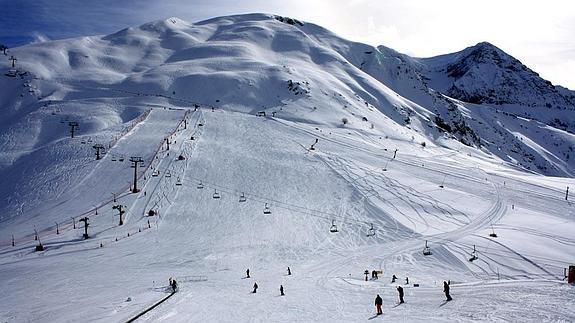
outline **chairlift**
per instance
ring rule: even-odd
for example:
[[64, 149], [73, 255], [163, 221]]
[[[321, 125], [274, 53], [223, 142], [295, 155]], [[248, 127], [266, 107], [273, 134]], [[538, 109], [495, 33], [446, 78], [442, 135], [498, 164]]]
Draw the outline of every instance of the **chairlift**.
[[495, 237], [493, 238], [497, 237], [497, 234], [494, 232], [493, 225], [491, 225], [492, 231], [493, 232], [488, 235], [491, 237]]
[[167, 170], [165, 176], [165, 177], [170, 178], [171, 176], [170, 170]]
[[212, 199], [220, 199], [221, 197], [219, 193], [218, 193], [216, 189], [214, 189], [214, 192], [212, 197], [214, 198]]
[[124, 155], [120, 156], [118, 160], [121, 162], [123, 162], [125, 157], [123, 156]]
[[117, 161], [117, 159], [116, 155], [112, 155], [112, 159], [110, 160], [114, 161]]
[[423, 250], [423, 255], [426, 256], [430, 255], [432, 254], [430, 248], [428, 247], [427, 240], [425, 242], [425, 246]]
[[82, 139], [81, 142], [81, 144], [86, 144], [86, 140]]
[[375, 235], [375, 231], [372, 223], [370, 223], [370, 227], [366, 236], [369, 237], [373, 236]]
[[239, 198], [239, 202], [246, 202], [247, 200], [243, 192], [242, 193], [242, 194]]
[[154, 170], [152, 173], [152, 177], [156, 177], [159, 176], [160, 172], [158, 170]]
[[200, 181], [197, 187], [197, 189], [203, 189], [204, 187], [203, 183]]
[[270, 208], [269, 208], [267, 203], [265, 203], [265, 206], [263, 212], [265, 214], [271, 214], [271, 212]]
[[180, 178], [178, 177], [177, 181], [175, 185], [177, 186], [181, 186], [182, 184], [182, 182]]
[[338, 232], [338, 228], [337, 227], [335, 224], [335, 220], [332, 220], [332, 224], [330, 228], [330, 232], [333, 233], [334, 233]]
[[473, 252], [471, 253], [471, 257], [469, 259], [470, 262], [472, 262], [478, 259], [477, 253], [475, 245], [473, 245]]

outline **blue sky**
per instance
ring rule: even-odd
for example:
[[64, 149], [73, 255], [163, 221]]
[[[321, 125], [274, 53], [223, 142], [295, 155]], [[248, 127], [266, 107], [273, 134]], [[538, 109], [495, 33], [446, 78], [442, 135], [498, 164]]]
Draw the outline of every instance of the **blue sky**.
[[552, 82], [575, 89], [575, 13], [575, 2], [567, 0], [502, 0], [467, 1], [463, 0], [255, 0], [248, 1], [236, 0], [76, 0], [0, 0], [0, 42], [12, 47], [29, 43], [73, 37], [112, 33], [121, 29], [158, 19], [174, 16], [193, 22], [224, 15], [254, 12], [264, 12], [286, 15], [321, 25], [349, 39], [375, 45], [384, 45], [414, 56], [431, 56], [456, 51], [482, 41], [489, 41], [514, 56]]

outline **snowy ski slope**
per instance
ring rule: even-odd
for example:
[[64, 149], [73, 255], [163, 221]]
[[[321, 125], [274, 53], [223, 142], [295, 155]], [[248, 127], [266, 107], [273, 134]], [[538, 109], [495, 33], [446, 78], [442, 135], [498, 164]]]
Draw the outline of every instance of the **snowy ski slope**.
[[[448, 135], [429, 123], [438, 105], [426, 105], [427, 94], [396, 90], [404, 80], [385, 85], [385, 78], [354, 60], [373, 48], [342, 40], [319, 26], [261, 14], [217, 18], [192, 25], [174, 17], [112, 34], [30, 45], [10, 50], [19, 57], [21, 77], [1, 76], [0, 102], [5, 106], [6, 119], [0, 123], [0, 316], [2, 322], [125, 322], [169, 294], [168, 277], [177, 279], [180, 291], [137, 321], [160, 322], [356, 322], [369, 320], [455, 322], [486, 321], [570, 322], [575, 320], [573, 288], [564, 281], [563, 270], [575, 260], [575, 213], [571, 197], [565, 200], [565, 189], [575, 183], [571, 177], [553, 177], [530, 172], [490, 148], [461, 145], [458, 135]], [[554, 164], [565, 175], [572, 174], [572, 162], [554, 155], [543, 134], [509, 128], [540, 153], [536, 157]], [[508, 129], [493, 118], [498, 107], [470, 104], [448, 98], [464, 114], [485, 121], [486, 129]], [[129, 157], [142, 157], [144, 163], [137, 172], [139, 193], [130, 193], [133, 175]], [[573, 145], [572, 134], [539, 121], [524, 121], [563, 136], [566, 145]], [[377, 293], [384, 299], [383, 317], [376, 317], [373, 302]], [[450, 279], [453, 302], [444, 302], [442, 281]], [[98, 142], [106, 147], [106, 155], [96, 162], [92, 146]], [[69, 138], [67, 124], [74, 120], [81, 125], [76, 137]], [[364, 281], [364, 270], [381, 270], [380, 279]], [[406, 303], [398, 306], [397, 285], [404, 286]], [[82, 239], [84, 215], [89, 217], [89, 239]], [[36, 252], [35, 228], [46, 251]], [[120, 227], [117, 204], [126, 210]], [[421, 253], [427, 240], [431, 255]], [[251, 293], [254, 281], [260, 286], [256, 294]], [[477, 260], [470, 261], [475, 246]], [[282, 284], [287, 295], [278, 295]]]

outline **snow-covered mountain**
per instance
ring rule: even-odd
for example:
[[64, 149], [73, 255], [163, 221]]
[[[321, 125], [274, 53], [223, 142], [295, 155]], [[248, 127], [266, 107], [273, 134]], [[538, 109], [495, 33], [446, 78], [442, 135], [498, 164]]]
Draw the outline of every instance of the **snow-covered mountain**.
[[[10, 49], [5, 57], [18, 59], [0, 61], [0, 283], [9, 293], [0, 294], [0, 320], [10, 321], [126, 320], [155, 301], [164, 292], [163, 283], [171, 274], [180, 279], [183, 296], [167, 301], [172, 306], [143, 318], [154, 321], [357, 321], [368, 317], [364, 302], [379, 292], [391, 305], [396, 287], [388, 282], [394, 273], [421, 286], [406, 285], [409, 306], [397, 309], [387, 305], [386, 313], [396, 320], [572, 320], [570, 288], [561, 282], [563, 268], [573, 259], [573, 210], [564, 188], [573, 184], [575, 133], [575, 92], [550, 83], [490, 43], [481, 43], [458, 52], [431, 58], [414, 58], [382, 46], [376, 47], [347, 40], [315, 24], [277, 15], [249, 14], [221, 17], [196, 23], [170, 18], [128, 28], [113, 34], [46, 42]], [[490, 307], [493, 316], [436, 304], [441, 298], [441, 281], [451, 279], [466, 307]], [[263, 294], [256, 304], [247, 292], [253, 281], [240, 279], [246, 268], [251, 268]], [[82, 241], [78, 218], [89, 215], [91, 238]], [[491, 294], [498, 288], [523, 297], [521, 305]], [[362, 280], [365, 268], [383, 270], [384, 281]], [[280, 283], [287, 287], [285, 302], [271, 297]], [[48, 249], [34, 254], [35, 229]], [[129, 157], [141, 157], [145, 163], [135, 170], [129, 167]], [[420, 253], [426, 240], [432, 247], [432, 257]], [[102, 145], [103, 159], [95, 160], [95, 144]], [[525, 317], [523, 302], [538, 305]], [[294, 277], [281, 276], [288, 264], [294, 269]], [[468, 260], [476, 245], [481, 259]], [[136, 175], [140, 192], [130, 193]], [[557, 289], [556, 298], [547, 298], [548, 288]], [[496, 239], [487, 236], [494, 228], [501, 235]], [[226, 307], [229, 298], [239, 310]], [[81, 283], [98, 290], [78, 289]], [[124, 216], [125, 224], [118, 226], [118, 216]], [[118, 203], [127, 213], [118, 214]], [[78, 312], [76, 306], [91, 306]]]

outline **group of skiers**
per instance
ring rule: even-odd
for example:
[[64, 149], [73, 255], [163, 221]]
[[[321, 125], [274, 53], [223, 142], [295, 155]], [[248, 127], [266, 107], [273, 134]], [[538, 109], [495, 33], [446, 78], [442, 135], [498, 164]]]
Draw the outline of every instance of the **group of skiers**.
[[[259, 287], [257, 283], [258, 282], [254, 282], [252, 293], [257, 293], [257, 290]], [[280, 293], [280, 296], [285, 296], [284, 292], [284, 288], [283, 285], [280, 285], [279, 289]], [[251, 278], [249, 267], [246, 271], [246, 277], [244, 278]], [[290, 276], [291, 276], [291, 270], [289, 266], [287, 268], [287, 275]]]
[[[376, 311], [376, 315], [380, 315], [383, 314], [382, 310], [381, 308], [383, 304], [383, 300], [379, 294], [376, 295], [375, 301]], [[451, 301], [452, 299], [451, 295], [450, 294], [450, 281], [444, 281], [443, 284], [443, 293], [444, 291], [446, 297], [446, 301]], [[404, 298], [404, 294], [403, 287], [401, 286], [397, 286], [397, 290], [399, 295], [399, 304], [401, 304], [405, 303]], [[397, 278], [394, 274], [391, 281], [394, 282]]]

